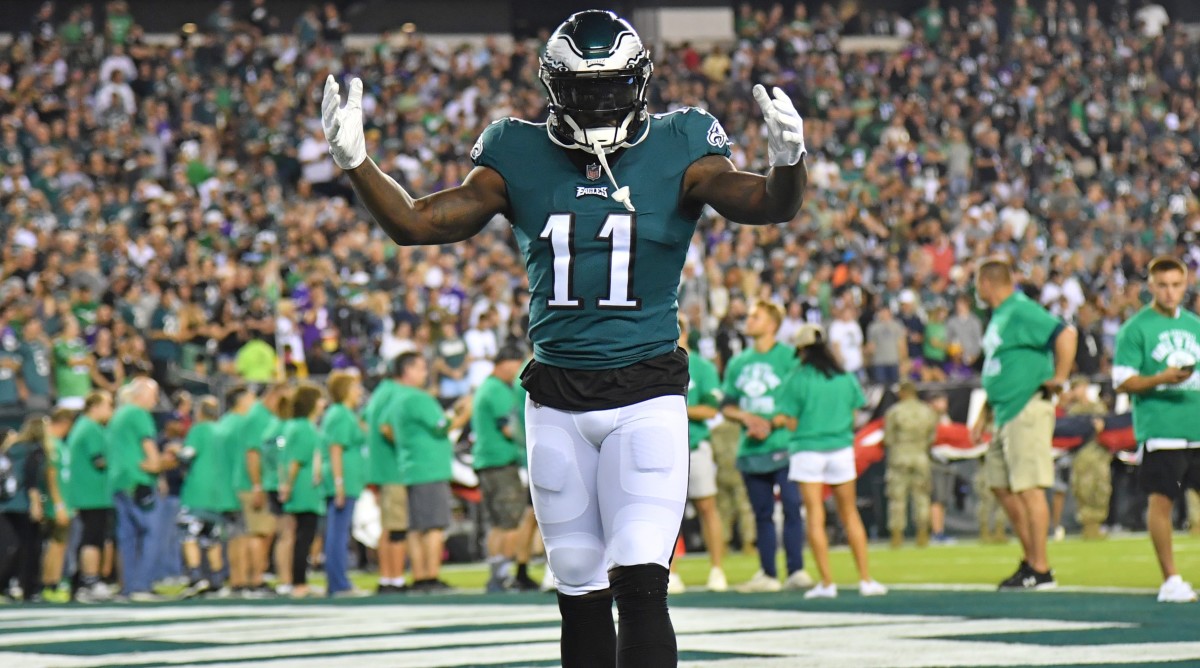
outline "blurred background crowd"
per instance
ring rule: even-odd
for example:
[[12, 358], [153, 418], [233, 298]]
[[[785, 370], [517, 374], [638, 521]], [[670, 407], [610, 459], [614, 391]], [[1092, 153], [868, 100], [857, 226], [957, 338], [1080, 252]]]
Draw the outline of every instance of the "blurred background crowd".
[[[91, 4], [47, 3], [0, 58], [0, 223], [4, 231], [0, 326], [17, 399], [60, 401], [149, 372], [168, 390], [223, 374], [258, 381], [354, 366], [374, 375], [403, 350], [428, 352], [444, 399], [452, 400], [484, 377], [497, 345], [525, 336], [526, 278], [502, 219], [473, 243], [439, 248], [397, 248], [373, 227], [327, 154], [317, 115], [320, 82], [327, 74], [364, 79], [368, 150], [403, 185], [418, 195], [459, 183], [470, 167], [468, 150], [487, 123], [503, 116], [543, 119], [546, 99], [536, 78], [538, 40], [440, 48], [413, 32], [383, 33], [368, 52], [343, 47], [348, 26], [333, 3], [312, 7], [294, 26], [278, 25], [265, 1], [226, 3], [167, 44], [151, 43], [120, 0], [93, 12]], [[847, 367], [890, 381], [893, 368], [922, 380], [971, 379], [980, 351], [981, 316], [971, 295], [972, 259], [1000, 251], [1017, 257], [1024, 289], [1084, 332], [1078, 370], [1087, 376], [1106, 372], [1117, 325], [1141, 304], [1145, 259], [1168, 252], [1200, 265], [1200, 120], [1196, 81], [1200, 51], [1173, 25], [1118, 3], [1116, 16], [1101, 16], [1092, 4], [1050, 0], [1036, 12], [1021, 1], [1002, 23], [992, 1], [944, 10], [933, 0], [913, 16], [774, 5], [769, 10], [739, 9], [736, 44], [703, 49], [671, 44], [654, 51], [651, 110], [700, 105], [724, 121], [739, 168], [763, 170], [766, 142], [749, 91], [752, 81], [779, 85], [793, 98], [806, 121], [810, 190], [802, 213], [788, 225], [736, 228], [711, 212], [700, 223], [679, 298], [702, 353], [721, 364], [745, 343], [739, 330], [747, 301], [765, 297], [786, 305], [785, 336], [802, 321], [826, 322]], [[838, 38], [852, 32], [883, 33], [904, 39], [896, 52], [841, 52]], [[52, 383], [35, 381], [48, 359]]]

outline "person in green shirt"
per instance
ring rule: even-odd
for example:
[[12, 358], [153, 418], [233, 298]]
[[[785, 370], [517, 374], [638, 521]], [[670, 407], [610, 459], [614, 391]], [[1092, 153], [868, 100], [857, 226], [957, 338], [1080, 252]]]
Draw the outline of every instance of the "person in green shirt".
[[341, 370], [331, 373], [327, 381], [331, 404], [321, 421], [322, 443], [322, 478], [325, 484], [326, 510], [326, 529], [324, 542], [325, 568], [328, 581], [328, 596], [355, 596], [365, 593], [355, 589], [347, 577], [349, 540], [356, 501], [364, 489], [366, 436], [364, 427], [356, 412], [363, 399], [364, 391], [360, 377], [356, 370]]
[[474, 396], [471, 417], [471, 430], [475, 440], [472, 448], [473, 466], [479, 477], [479, 487], [482, 495], [483, 515], [488, 526], [487, 551], [491, 576], [485, 587], [488, 592], [501, 592], [509, 588], [510, 569], [519, 538], [518, 530], [528, 504], [529, 495], [520, 481], [519, 469], [525, 460], [524, 446], [517, 440], [519, 426], [516, 412], [525, 410], [523, 403], [518, 405], [513, 385], [524, 360], [524, 354], [514, 346], [505, 345], [497, 352], [492, 373], [481, 383]]
[[[293, 416], [294, 389], [284, 384], [277, 384], [268, 389], [261, 402], [272, 414], [264, 422], [263, 431], [257, 440], [260, 445], [247, 450], [247, 471], [251, 486], [253, 511], [267, 515], [250, 522], [246, 530], [257, 534], [258, 539], [251, 582], [260, 582], [259, 572], [265, 572], [268, 562], [268, 551], [273, 548], [273, 556], [278, 582], [274, 591], [282, 596], [291, 593], [291, 561], [295, 537], [294, 517], [284, 512], [279, 495], [279, 482], [286, 476], [282, 470], [283, 454], [286, 444], [284, 429]], [[251, 416], [256, 411], [252, 407]]]
[[[804, 570], [803, 557], [804, 527], [800, 512], [800, 497], [797, 487], [787, 481], [789, 457], [789, 431], [771, 424], [771, 419], [776, 415], [783, 381], [796, 365], [794, 348], [775, 339], [783, 318], [783, 310], [772, 302], [758, 301], [747, 315], [744, 332], [754, 340], [753, 345], [730, 360], [725, 371], [722, 414], [728, 419], [742, 424], [745, 429], [739, 447], [737, 465], [742, 474], [755, 518], [760, 569], [751, 579], [737, 588], [742, 592], [777, 592], [783, 588], [798, 589], [811, 586], [814, 582]], [[786, 585], [778, 580], [776, 564], [777, 543], [774, 516], [776, 487], [779, 491], [783, 512], [783, 538], [788, 574]]]
[[158, 430], [151, 412], [158, 402], [159, 394], [158, 384], [150, 378], [139, 377], [121, 389], [119, 405], [109, 424], [109, 483], [114, 495], [117, 547], [121, 560], [123, 577], [121, 594], [135, 600], [158, 600], [151, 590], [152, 561], [162, 538], [158, 534], [155, 506], [158, 500], [157, 477], [162, 465], [156, 441]]
[[77, 510], [81, 528], [79, 560], [79, 582], [75, 596], [78, 601], [87, 603], [103, 601], [111, 597], [111, 591], [101, 579], [101, 561], [109, 530], [109, 515], [113, 507], [113, 497], [109, 487], [107, 471], [109, 453], [108, 438], [105, 427], [113, 415], [112, 396], [103, 391], [94, 391], [86, 398], [82, 414], [77, 418], [67, 437], [67, 448], [70, 453], [69, 471], [71, 476], [67, 482], [67, 502]]
[[75, 412], [69, 409], [59, 408], [52, 413], [47, 424], [46, 471], [42, 484], [44, 500], [45, 518], [43, 534], [47, 536], [42, 567], [42, 594], [44, 601], [65, 602], [69, 599], [69, 594], [60, 588], [63, 584], [62, 575], [73, 512], [66, 495], [67, 485], [70, 478], [70, 453], [64, 440], [70, 431], [75, 418]]
[[791, 429], [789, 447], [791, 457], [788, 478], [798, 484], [807, 515], [808, 542], [822, 580], [804, 595], [808, 599], [837, 597], [829, 564], [828, 538], [826, 533], [824, 494], [826, 484], [832, 488], [837, 510], [859, 573], [859, 591], [862, 596], [886, 595], [888, 589], [870, 577], [868, 566], [867, 537], [857, 506], [856, 480], [857, 476], [853, 444], [856, 411], [866, 405], [866, 399], [855, 375], [846, 372], [828, 345], [824, 328], [815, 324], [804, 324], [797, 333], [795, 343], [800, 364], [785, 378], [779, 404], [779, 413], [773, 417], [773, 424]]
[[[690, 456], [688, 495], [698, 514], [704, 541], [711, 564], [707, 584], [708, 591], [727, 591], [727, 580], [721, 565], [724, 548], [722, 521], [717, 506], [717, 468], [709, 440], [710, 432], [708, 422], [717, 416], [722, 398], [719, 375], [714, 364], [690, 348], [688, 340], [690, 332], [686, 318], [679, 317], [680, 332], [679, 347], [688, 353], [689, 382], [687, 400], [688, 429]], [[687, 590], [676, 569], [676, 562], [672, 560], [668, 582], [668, 593], [682, 593]]]
[[79, 410], [83, 407], [87, 395], [92, 389], [91, 371], [93, 359], [80, 335], [80, 327], [75, 317], [66, 317], [63, 321], [63, 329], [53, 348], [53, 356], [55, 376], [55, 384], [58, 394], [58, 406]]
[[25, 323], [21, 336], [23, 343], [21, 372], [26, 391], [25, 406], [27, 410], [46, 410], [51, 406], [54, 389], [52, 385], [53, 377], [53, 349], [41, 321], [36, 318]]
[[[981, 263], [976, 274], [976, 296], [993, 310], [982, 341], [985, 357], [981, 381], [987, 396], [987, 406], [994, 417], [994, 436], [983, 462], [983, 472], [1021, 541], [1024, 556], [1015, 573], [1001, 583], [1000, 589], [1044, 589], [1056, 586], [1045, 549], [1050, 515], [1044, 489], [1052, 487], [1054, 475], [1052, 448], [1055, 410], [1048, 398], [1066, 385], [1076, 354], [1077, 330], [1067, 326], [1015, 288], [1012, 265], [1005, 259], [988, 259]], [[978, 434], [984, 423], [983, 419], [976, 425]]]
[[434, 396], [425, 390], [429, 379], [429, 367], [424, 357], [412, 351], [397, 356], [395, 363], [400, 375], [400, 385], [388, 410], [401, 481], [406, 486], [409, 506], [408, 552], [412, 562], [413, 580], [412, 588], [417, 591], [443, 591], [451, 588], [439, 576], [444, 544], [444, 532], [450, 523], [451, 494], [449, 484], [452, 469], [453, 447], [448, 434], [462, 428], [470, 417], [470, 394], [455, 404], [453, 420], [448, 416]]
[[271, 539], [277, 531], [278, 522], [268, 501], [268, 490], [277, 490], [277, 475], [272, 475], [276, 467], [266, 464], [269, 454], [271, 462], [277, 462], [274, 439], [278, 434], [278, 429], [272, 430], [279, 422], [276, 414], [284, 386], [275, 384], [267, 389], [261, 401], [256, 401], [249, 386], [237, 387], [227, 398], [226, 405], [232, 407], [231, 412], [240, 415], [238, 443], [231, 450], [234, 475], [234, 486], [246, 534], [230, 542], [235, 544], [242, 540], [241, 553], [245, 561], [245, 585], [250, 592], [265, 591], [263, 576], [268, 567]]
[[228, 528], [226, 518], [234, 504], [229, 486], [230, 472], [229, 440], [226, 428], [216, 421], [220, 414], [220, 407], [216, 397], [204, 396], [196, 403], [196, 421], [188, 431], [180, 455], [181, 464], [186, 469], [180, 497], [181, 507], [179, 522], [184, 531], [182, 554], [190, 583], [181, 596], [189, 598], [220, 589], [223, 585], [224, 551]]
[[[260, 415], [264, 408], [256, 414], [257, 423], [250, 425], [249, 414], [257, 404], [255, 393], [249, 386], [237, 385], [226, 393], [227, 412], [212, 427], [212, 437], [224, 459], [221, 464], [224, 472], [219, 489], [213, 491], [219, 495], [220, 513], [241, 514], [243, 508], [252, 505], [253, 501], [247, 463], [248, 451], [260, 445], [261, 435], [266, 420]], [[232, 591], [239, 593], [263, 587], [261, 576], [252, 582], [256, 557], [265, 556], [265, 552], [256, 549], [257, 535], [248, 531], [249, 516], [242, 520], [248, 532], [232, 536], [228, 541], [227, 550], [229, 562], [229, 585]], [[260, 533], [263, 527], [256, 526]]]
[[280, 480], [279, 493], [284, 511], [294, 518], [296, 531], [291, 563], [292, 577], [292, 597], [307, 598], [309, 591], [307, 584], [307, 558], [314, 540], [319, 516], [324, 515], [325, 505], [321, 475], [321, 435], [316, 425], [325, 407], [324, 392], [320, 386], [306, 382], [297, 387], [293, 404], [294, 416], [284, 428], [283, 435], [286, 442], [283, 457], [285, 476]]
[[1154, 259], [1148, 267], [1151, 302], [1123, 325], [1117, 335], [1112, 374], [1114, 390], [1131, 394], [1135, 437], [1141, 446], [1140, 478], [1143, 489], [1149, 494], [1148, 527], [1164, 580], [1158, 595], [1158, 602], [1188, 602], [1197, 600], [1197, 592], [1179, 574], [1174, 560], [1172, 541], [1174, 506], [1186, 489], [1200, 489], [1200, 431], [1196, 428], [1200, 407], [1200, 375], [1194, 370], [1200, 359], [1200, 317], [1182, 307], [1188, 285], [1187, 267], [1175, 257], [1165, 256]]
[[249, 382], [265, 383], [275, 381], [278, 375], [278, 359], [275, 349], [264, 341], [257, 339], [252, 339], [238, 350], [235, 360], [235, 367], [242, 380]]
[[406, 590], [405, 567], [407, 556], [407, 535], [409, 520], [407, 490], [401, 482], [395, 447], [391, 438], [391, 418], [389, 414], [395, 394], [401, 390], [399, 380], [401, 372], [397, 357], [390, 363], [390, 374], [375, 387], [364, 410], [364, 418], [367, 425], [367, 456], [366, 482], [377, 487], [381, 519], [381, 533], [377, 549], [380, 571], [378, 594], [400, 593]]

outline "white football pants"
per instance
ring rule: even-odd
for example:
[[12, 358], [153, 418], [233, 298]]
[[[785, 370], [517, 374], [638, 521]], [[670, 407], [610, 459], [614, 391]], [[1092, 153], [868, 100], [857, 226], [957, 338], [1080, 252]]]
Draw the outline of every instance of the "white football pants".
[[558, 590], [568, 595], [580, 595], [609, 587], [607, 571], [613, 567], [655, 563], [667, 568], [676, 543], [686, 500], [689, 458], [686, 405], [684, 396], [666, 396], [615, 409], [584, 412], [561, 411], [526, 400], [526, 417], [530, 486], [534, 507]]

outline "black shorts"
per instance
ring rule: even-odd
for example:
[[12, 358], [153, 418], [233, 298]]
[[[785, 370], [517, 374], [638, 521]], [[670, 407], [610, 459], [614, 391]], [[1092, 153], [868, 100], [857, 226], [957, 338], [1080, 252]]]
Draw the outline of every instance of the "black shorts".
[[284, 514], [278, 491], [267, 491], [268, 506], [271, 514], [278, 517]]
[[1181, 497], [1186, 489], [1200, 489], [1200, 448], [1145, 451], [1139, 468], [1139, 480], [1144, 491], [1148, 493], [1160, 494], [1174, 501]]
[[102, 548], [109, 535], [109, 525], [110, 509], [80, 509], [78, 515], [81, 525], [81, 546]]

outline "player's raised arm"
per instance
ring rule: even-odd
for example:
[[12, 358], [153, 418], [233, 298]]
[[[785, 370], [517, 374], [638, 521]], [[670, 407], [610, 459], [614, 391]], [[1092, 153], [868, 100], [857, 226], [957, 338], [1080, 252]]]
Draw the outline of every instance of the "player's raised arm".
[[356, 192], [381, 228], [399, 245], [421, 245], [449, 243], [464, 240], [478, 233], [492, 217], [507, 210], [508, 205], [505, 183], [498, 173], [488, 167], [475, 167], [461, 185], [416, 200], [371, 160], [366, 153], [362, 121], [362, 82], [359, 78], [352, 79], [345, 107], [340, 106], [339, 86], [331, 74], [326, 80], [322, 105], [322, 124], [334, 162], [348, 174]]
[[685, 175], [685, 196], [689, 202], [710, 205], [719, 213], [734, 222], [753, 225], [782, 223], [793, 219], [801, 206], [807, 182], [807, 172], [802, 158], [806, 152], [803, 135], [803, 121], [791, 101], [781, 89], [774, 88], [774, 98], [769, 97], [763, 85], [756, 85], [753, 90], [754, 98], [762, 108], [768, 131], [768, 156], [771, 167], [766, 176], [739, 171], [727, 157], [714, 155], [701, 158], [692, 164]]

